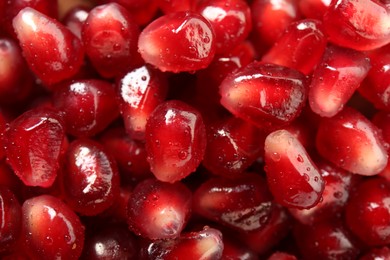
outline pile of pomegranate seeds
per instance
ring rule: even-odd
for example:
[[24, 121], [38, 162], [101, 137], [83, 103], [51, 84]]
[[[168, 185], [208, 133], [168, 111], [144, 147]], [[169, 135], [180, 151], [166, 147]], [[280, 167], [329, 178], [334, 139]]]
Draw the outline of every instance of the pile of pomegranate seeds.
[[119, 259], [172, 259], [313, 260], [341, 259], [390, 260], [390, 59], [390, 4], [384, 0], [59, 0], [0, 0], [0, 259]]

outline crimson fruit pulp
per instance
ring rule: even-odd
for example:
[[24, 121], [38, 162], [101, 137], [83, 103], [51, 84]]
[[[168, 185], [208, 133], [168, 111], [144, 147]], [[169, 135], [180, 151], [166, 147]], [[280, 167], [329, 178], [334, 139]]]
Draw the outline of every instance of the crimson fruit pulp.
[[275, 260], [390, 259], [390, 28], [390, 2], [386, 0], [15, 0], [0, 0], [0, 259], [75, 259], [223, 260], [228, 259]]

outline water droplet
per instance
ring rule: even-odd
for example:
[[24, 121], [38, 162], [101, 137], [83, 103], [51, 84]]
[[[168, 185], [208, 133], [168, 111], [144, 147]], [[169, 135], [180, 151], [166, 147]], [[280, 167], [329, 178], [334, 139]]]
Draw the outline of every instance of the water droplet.
[[188, 154], [186, 151], [180, 151], [178, 154], [179, 159], [183, 160], [187, 158]]
[[276, 162], [280, 161], [281, 157], [281, 155], [279, 153], [275, 152], [271, 154], [271, 159]]
[[300, 155], [297, 156], [297, 161], [302, 163], [303, 161], [304, 163], [304, 160], [302, 156]]
[[341, 199], [343, 195], [343, 193], [339, 191], [340, 192], [336, 192], [332, 195], [336, 198], [339, 199]]
[[[312, 169], [309, 167], [307, 167], [306, 170], [309, 171]], [[318, 178], [317, 176], [316, 178]]]
[[147, 79], [147, 77], [146, 76], [142, 76], [141, 79], [142, 81], [146, 81]]
[[319, 181], [319, 179], [317, 175], [315, 178], [314, 176], [314, 181], [317, 182]]
[[310, 176], [308, 174], [304, 173], [303, 176], [308, 183], [310, 180]]
[[117, 43], [115, 45], [114, 43], [113, 49], [114, 51], [118, 51], [121, 50], [121, 45]]
[[210, 38], [207, 36], [206, 35], [203, 39], [204, 44], [205, 43], [209, 43], [210, 42]]

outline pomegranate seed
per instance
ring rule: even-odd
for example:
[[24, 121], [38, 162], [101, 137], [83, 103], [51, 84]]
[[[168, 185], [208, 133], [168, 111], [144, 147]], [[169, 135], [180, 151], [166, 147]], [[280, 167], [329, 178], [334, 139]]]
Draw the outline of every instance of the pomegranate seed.
[[285, 130], [278, 130], [268, 135], [265, 141], [265, 170], [267, 174], [268, 185], [276, 201], [282, 205], [289, 207], [303, 209], [311, 208], [318, 204], [321, 198], [324, 188], [324, 181], [318, 169], [298, 139], [289, 132]]
[[341, 111], [344, 106], [353, 94], [356, 89], [358, 88], [370, 69], [370, 62], [366, 55], [360, 52], [334, 46], [329, 46], [326, 50], [321, 62], [314, 72], [309, 92], [309, 98], [310, 106], [314, 112], [320, 115], [320, 116], [331, 117]]
[[298, 0], [299, 10], [305, 17], [310, 18], [322, 20], [323, 17], [328, 8], [332, 1], [332, 0]]
[[289, 210], [292, 216], [304, 225], [311, 225], [314, 223], [333, 220], [341, 218], [350, 193], [356, 182], [357, 184], [357, 175], [353, 175], [323, 160], [320, 160], [315, 163], [318, 167], [325, 184], [324, 190], [322, 194], [322, 198], [317, 205], [309, 209], [300, 209], [290, 208]]
[[163, 16], [155, 20], [146, 27], [140, 34], [138, 45], [139, 50], [144, 60], [160, 69], [162, 71], [182, 72], [185, 71], [194, 71], [205, 68], [211, 63], [215, 53], [215, 37], [214, 32], [209, 22], [199, 14], [191, 12], [178, 12]]
[[117, 90], [119, 97], [120, 110], [128, 133], [133, 139], [141, 140], [145, 140], [145, 128], [147, 119], [156, 107], [164, 101], [168, 90], [168, 83], [164, 74], [157, 70], [147, 65], [146, 65], [130, 71], [118, 81]]
[[93, 80], [81, 80], [69, 82], [56, 87], [53, 97], [53, 103], [56, 108], [63, 113], [67, 133], [79, 137], [86, 137], [95, 135], [107, 127], [119, 114], [119, 110], [117, 104], [114, 86], [107, 82], [95, 79]]
[[185, 233], [178, 238], [165, 240], [158, 240], [150, 243], [144, 247], [146, 249], [141, 250], [140, 259], [185, 259], [189, 256], [194, 259], [205, 259], [203, 260], [221, 259], [224, 247], [222, 239], [222, 234], [216, 229], [205, 227], [203, 230], [196, 232]]
[[358, 50], [371, 50], [385, 45], [390, 42], [390, 28], [388, 24], [390, 21], [390, 15], [388, 12], [388, 7], [379, 1], [371, 0], [356, 0], [352, 1], [344, 0], [332, 1], [329, 7], [323, 16], [324, 26], [326, 31], [329, 36], [331, 41], [338, 45]]
[[163, 103], [156, 108], [149, 118], [146, 125], [146, 149], [151, 169], [156, 178], [162, 181], [173, 182], [180, 180], [196, 170], [203, 158], [206, 146], [206, 132], [201, 115], [194, 109], [188, 105], [180, 101], [172, 100]]
[[88, 260], [97, 260], [110, 259], [114, 260], [127, 259], [137, 259], [138, 251], [137, 244], [133, 235], [124, 227], [120, 225], [109, 225], [102, 228], [100, 227], [93, 227], [96, 229], [88, 231], [88, 227], [86, 236], [82, 258]]
[[385, 260], [390, 258], [390, 249], [387, 247], [384, 247], [380, 248], [373, 248], [369, 250], [369, 251], [359, 258], [359, 260]]
[[271, 131], [275, 128], [278, 128], [291, 122], [298, 116], [306, 102], [307, 92], [307, 86], [305, 76], [298, 71], [277, 65], [253, 62], [248, 65], [228, 75], [220, 85], [221, 103], [223, 106], [235, 115], [251, 123], [264, 130]]
[[0, 68], [0, 103], [5, 104], [14, 103], [22, 101], [30, 94], [33, 84], [33, 78], [29, 70], [25, 61], [22, 56], [21, 51], [17, 43], [10, 39], [6, 38], [0, 38], [0, 61], [1, 59]]
[[258, 37], [262, 44], [269, 46], [273, 44], [281, 35], [289, 25], [292, 22], [297, 21], [300, 17], [297, 1], [291, 0], [282, 0], [278, 1], [268, 0], [254, 0], [251, 6], [253, 21], [254, 29], [253, 33]]
[[8, 249], [17, 242], [20, 234], [22, 222], [22, 214], [21, 207], [17, 199], [13, 193], [8, 188], [4, 186], [0, 186], [0, 253]]
[[85, 215], [96, 215], [110, 207], [119, 193], [119, 176], [114, 162], [101, 145], [92, 140], [82, 139], [74, 141], [69, 145], [66, 156], [66, 161], [64, 167], [64, 171], [61, 176], [61, 182], [65, 195], [65, 200], [70, 207], [75, 211]]
[[42, 81], [45, 85], [51, 85], [70, 78], [76, 74], [82, 65], [84, 55], [82, 45], [79, 39], [63, 25], [57, 21], [31, 8], [27, 7], [18, 13], [13, 20], [13, 26], [20, 43], [24, 55], [30, 68]]
[[265, 138], [259, 130], [250, 124], [238, 118], [233, 117], [223, 121], [215, 123], [208, 128], [207, 139], [207, 145], [203, 163], [204, 166], [214, 174], [226, 177], [236, 177], [241, 176], [244, 171], [262, 154], [262, 144]]
[[188, 11], [192, 9], [193, 2], [196, 2], [193, 0], [156, 0], [157, 4], [164, 14], [174, 13], [175, 12]]
[[390, 210], [387, 203], [390, 197], [390, 184], [384, 179], [379, 177], [377, 178], [367, 179], [360, 183], [352, 193], [346, 207], [345, 211], [346, 223], [351, 230], [363, 241], [369, 245], [379, 246], [388, 244], [390, 240], [388, 233], [386, 232], [390, 218]]
[[125, 132], [124, 128], [118, 127], [107, 130], [103, 134], [99, 140], [110, 154], [114, 157], [118, 165], [121, 175], [121, 180], [125, 182], [135, 183], [139, 181], [154, 176], [150, 171], [150, 166], [147, 160], [147, 155], [144, 143], [131, 139]]
[[139, 183], [135, 188], [129, 200], [128, 209], [128, 222], [131, 230], [138, 235], [152, 239], [165, 239], [178, 237], [185, 226], [191, 214], [191, 191], [185, 186], [179, 182], [173, 184], [161, 182], [154, 179], [148, 179]]
[[113, 223], [126, 223], [128, 218], [127, 216], [128, 208], [129, 201], [132, 194], [132, 187], [126, 186], [122, 186], [121, 185], [119, 194], [116, 198], [111, 207], [105, 211], [101, 214], [99, 215], [107, 219], [111, 219]]
[[321, 22], [316, 20], [305, 19], [290, 24], [268, 52], [262, 57], [262, 62], [272, 63], [296, 69], [306, 75], [310, 74], [314, 68], [319, 62], [325, 50], [327, 42], [327, 39]]
[[297, 258], [293, 255], [286, 253], [280, 252], [276, 252], [272, 254], [268, 259], [269, 260], [297, 260]]
[[296, 225], [294, 231], [295, 239], [301, 252], [305, 259], [356, 259], [360, 251], [354, 238], [341, 222], [322, 222], [317, 224], [314, 226], [310, 226]]
[[67, 26], [71, 32], [75, 34], [79, 39], [81, 39], [82, 27], [88, 16], [90, 11], [89, 9], [83, 6], [75, 6], [77, 7], [71, 9], [66, 15], [63, 20], [63, 24]]
[[[373, 123], [378, 127], [382, 134], [384, 141], [386, 142], [385, 146], [387, 149], [387, 147], [390, 143], [390, 124], [389, 118], [390, 120], [390, 114], [386, 112], [382, 111], [379, 111], [379, 112], [375, 114], [372, 120]], [[388, 180], [390, 180], [390, 165], [389, 160], [386, 166], [379, 174], [381, 176], [387, 179]], [[389, 155], [389, 153], [387, 150], [387, 154]]]
[[209, 1], [199, 1], [196, 6], [195, 11], [199, 13], [209, 21], [215, 33], [215, 37], [216, 53], [224, 53], [234, 48], [245, 39], [246, 39], [252, 28], [252, 24], [250, 8], [244, 0], [230, 0], [226, 1], [222, 0], [213, 0]]
[[383, 170], [387, 164], [388, 158], [382, 138], [376, 127], [367, 119], [357, 111], [351, 108], [347, 107], [332, 118], [324, 118], [319, 127], [316, 138], [316, 146], [319, 154], [339, 167], [356, 174], [369, 176], [377, 174]]
[[139, 64], [141, 60], [137, 51], [137, 44], [139, 33], [138, 25], [132, 20], [131, 16], [125, 8], [115, 3], [105, 5], [97, 6], [90, 11], [82, 29], [82, 39], [88, 56], [96, 70], [104, 77], [109, 78], [117, 76], [131, 68], [133, 68]]
[[6, 138], [5, 142], [7, 161], [15, 172], [15, 173], [23, 182], [26, 186], [34, 186], [49, 187], [53, 184], [60, 166], [60, 162], [61, 158], [64, 153], [64, 147], [65, 139], [64, 126], [62, 119], [56, 111], [52, 110], [41, 110], [30, 110], [24, 113], [13, 121], [10, 125], [6, 134]]
[[271, 196], [266, 186], [266, 181], [261, 176], [253, 174], [244, 174], [241, 178], [233, 180], [222, 178], [213, 178], [205, 182], [198, 188], [194, 194], [194, 199], [193, 207], [195, 212], [209, 219], [217, 222], [239, 231], [252, 231], [261, 229], [266, 225], [270, 218], [272, 210]]
[[26, 200], [23, 204], [22, 209], [24, 234], [25, 238], [24, 240], [29, 252], [33, 257], [32, 259], [54, 259], [58, 258], [65, 259], [78, 259], [83, 248], [84, 240], [84, 228], [80, 221], [79, 217], [65, 204], [61, 200], [49, 195], [43, 195]]

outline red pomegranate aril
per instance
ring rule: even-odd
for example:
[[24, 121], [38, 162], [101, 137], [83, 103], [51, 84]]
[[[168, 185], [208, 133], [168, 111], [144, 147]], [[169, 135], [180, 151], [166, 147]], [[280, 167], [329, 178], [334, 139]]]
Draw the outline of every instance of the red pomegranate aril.
[[389, 244], [390, 238], [388, 231], [390, 220], [390, 210], [388, 206], [388, 202], [390, 198], [390, 185], [384, 178], [379, 177], [373, 178], [362, 181], [351, 194], [345, 210], [345, 215], [346, 223], [353, 233], [357, 235], [362, 241], [371, 246], [380, 246]]
[[199, 13], [209, 21], [215, 33], [215, 37], [216, 53], [224, 53], [229, 51], [245, 40], [249, 34], [252, 28], [252, 24], [250, 8], [245, 0], [211, 0], [203, 1], [196, 3], [195, 11]]
[[291, 23], [299, 19], [300, 17], [297, 1], [293, 0], [283, 0], [279, 1], [267, 0], [254, 0], [251, 6], [252, 15], [254, 28], [253, 33], [258, 39], [260, 43], [270, 46], [276, 41], [289, 25]]
[[24, 243], [32, 259], [54, 259], [58, 258], [65, 259], [78, 259], [82, 252], [84, 241], [84, 227], [80, 221], [79, 217], [65, 204], [61, 200], [49, 195], [43, 195], [26, 200], [23, 204], [22, 208], [23, 220], [22, 219], [23, 227]]
[[47, 109], [43, 110], [36, 109], [27, 111], [11, 122], [6, 133], [5, 143], [7, 160], [17, 176], [22, 180], [25, 185], [30, 186], [50, 187], [56, 178], [60, 165], [61, 158], [64, 153], [64, 144], [66, 139], [64, 129], [64, 125], [62, 119], [57, 111]]
[[297, 257], [293, 255], [287, 253], [281, 252], [276, 252], [272, 254], [267, 260], [297, 260]]
[[378, 130], [370, 121], [357, 111], [346, 106], [342, 111], [332, 118], [323, 118], [319, 127], [316, 138], [316, 147], [319, 154], [324, 158], [330, 161], [341, 168], [356, 174], [371, 176], [380, 173], [385, 167], [388, 161], [388, 157], [382, 137]]
[[165, 15], [158, 18], [144, 28], [140, 35], [138, 43], [138, 48], [143, 59], [148, 63], [152, 64], [162, 71], [181, 72], [187, 71], [191, 72], [205, 68], [211, 63], [215, 53], [215, 34], [209, 22], [199, 14], [191, 12], [177, 12], [171, 14]]
[[306, 226], [302, 225], [295, 225], [294, 230], [295, 240], [302, 255], [303, 255], [303, 259], [356, 259], [360, 252], [356, 239], [342, 223], [343, 222], [322, 222], [315, 225], [310, 225]]
[[231, 117], [231, 118], [210, 125], [207, 129], [207, 144], [203, 164], [211, 172], [216, 175], [232, 178], [241, 176], [246, 169], [263, 153], [263, 144], [265, 137], [256, 127], [236, 117]]
[[373, 248], [371, 249], [359, 258], [359, 260], [385, 260], [390, 259], [390, 249], [387, 247], [383, 247], [381, 248]]
[[125, 8], [115, 3], [110, 4], [98, 6], [91, 10], [82, 28], [82, 40], [87, 54], [96, 70], [105, 78], [111, 78], [120, 75], [128, 70], [142, 63], [137, 50], [137, 45], [139, 33], [139, 27]]
[[321, 20], [323, 19], [323, 16], [329, 7], [332, 1], [333, 0], [299, 0], [298, 2], [299, 10], [305, 17], [310, 18]]
[[265, 179], [257, 174], [246, 173], [240, 178], [233, 180], [222, 178], [213, 178], [206, 181], [198, 188], [194, 194], [193, 203], [193, 208], [196, 213], [206, 218], [227, 226], [236, 230], [245, 232], [258, 230], [264, 228], [271, 216], [273, 203], [272, 202], [272, 197], [267, 188]]
[[292, 122], [300, 113], [306, 101], [308, 91], [306, 77], [301, 73], [292, 69], [278, 65], [262, 63], [256, 61], [228, 75], [220, 85], [221, 103], [223, 106], [236, 116], [245, 120], [264, 130], [269, 132], [276, 128], [279, 128]]
[[352, 1], [346, 0], [342, 0], [338, 1], [332, 1], [329, 7], [323, 16], [324, 26], [327, 33], [329, 35], [330, 41], [338, 45], [358, 50], [371, 50], [385, 45], [390, 42], [390, 14], [387, 6], [379, 1], [373, 0], [356, 0]]
[[187, 11], [191, 11], [193, 8], [194, 2], [199, 1], [197, 0], [157, 0], [155, 1], [164, 14], [167, 14], [176, 12]]
[[53, 96], [53, 103], [56, 108], [62, 112], [66, 126], [67, 133], [78, 137], [87, 137], [95, 135], [107, 127], [113, 120], [117, 118], [119, 114], [119, 110], [116, 98], [115, 87], [110, 83], [102, 80], [93, 79], [89, 80], [78, 80], [64, 83], [56, 87]]
[[309, 209], [298, 209], [290, 208], [289, 210], [291, 215], [302, 224], [309, 225], [324, 221], [330, 221], [341, 218], [350, 193], [352, 189], [359, 179], [357, 175], [353, 175], [323, 160], [317, 160], [316, 163], [323, 179], [325, 184], [324, 190], [322, 194], [322, 198], [317, 205]]
[[54, 19], [58, 19], [58, 1], [46, 0], [13, 0], [11, 1], [5, 1], [4, 8], [4, 15], [0, 16], [0, 21], [2, 21], [2, 26], [9, 34], [14, 36], [15, 34], [12, 24], [12, 20], [20, 11], [26, 7], [32, 8], [40, 12], [45, 15], [50, 17]]
[[151, 242], [145, 245], [141, 251], [140, 258], [141, 260], [152, 259], [199, 259], [208, 260], [221, 259], [224, 247], [221, 232], [213, 228], [205, 227], [201, 231], [185, 233], [178, 238], [175, 239], [159, 240]]
[[8, 249], [16, 243], [19, 238], [22, 224], [22, 214], [21, 207], [17, 199], [10, 189], [4, 186], [0, 185], [0, 253]]
[[103, 216], [103, 218], [110, 219], [111, 222], [115, 223], [119, 223], [123, 224], [127, 223], [128, 218], [127, 215], [128, 210], [127, 210], [130, 198], [131, 197], [133, 188], [127, 185], [122, 185], [120, 188], [119, 195], [118, 195], [113, 203], [110, 208], [103, 212], [100, 216]]
[[372, 67], [367, 76], [361, 85], [358, 89], [359, 93], [368, 100], [378, 109], [385, 110], [390, 112], [389, 85], [390, 87], [390, 70], [388, 69], [390, 64], [390, 45], [387, 45], [382, 48], [373, 51], [368, 54], [371, 62]]
[[337, 114], [344, 106], [346, 104], [365, 77], [370, 69], [370, 62], [367, 56], [360, 52], [331, 45], [327, 48], [321, 61], [313, 74], [309, 92], [309, 101], [311, 109], [316, 113], [324, 117], [331, 117]]
[[262, 57], [262, 61], [268, 63], [273, 63], [295, 69], [306, 75], [310, 74], [319, 62], [325, 50], [327, 42], [327, 37], [324, 32], [323, 26], [321, 22], [317, 20], [305, 19], [290, 24], [268, 52]]
[[7, 104], [14, 103], [22, 101], [30, 94], [33, 84], [33, 77], [29, 70], [18, 45], [14, 40], [7, 38], [0, 38], [0, 61], [1, 59], [0, 68], [0, 102], [3, 104]]
[[133, 259], [137, 259], [138, 253], [138, 246], [134, 235], [123, 226], [119, 225], [109, 225], [102, 227], [98, 226], [96, 227], [92, 226], [93, 230], [88, 230], [87, 227], [86, 235], [83, 252], [81, 258], [87, 260], [107, 260], [109, 259], [114, 260]]
[[267, 179], [270, 190], [278, 203], [284, 206], [293, 208], [304, 209], [311, 208], [318, 204], [322, 196], [325, 184], [323, 179], [317, 167], [314, 163], [305, 149], [296, 137], [286, 130], [278, 130], [268, 135], [265, 141], [265, 170], [267, 175]]
[[153, 175], [150, 170], [150, 166], [147, 160], [147, 155], [144, 143], [131, 139], [126, 133], [124, 128], [120, 127], [116, 127], [107, 130], [100, 136], [99, 141], [114, 158], [116, 160], [121, 176], [121, 180], [125, 183], [135, 183], [141, 180], [152, 177]]
[[238, 237], [243, 242], [252, 250], [259, 254], [263, 254], [269, 251], [275, 246], [286, 236], [289, 231], [291, 224], [290, 217], [284, 208], [276, 204], [273, 211], [271, 217], [269, 221], [265, 227], [259, 230], [251, 232], [240, 233]]
[[162, 181], [171, 182], [179, 181], [195, 171], [203, 159], [206, 147], [206, 130], [200, 113], [190, 106], [181, 101], [171, 100], [161, 104], [156, 108], [147, 121], [145, 134], [146, 138], [146, 150], [151, 169], [156, 178]]
[[249, 260], [254, 260], [258, 259], [258, 257], [255, 252], [254, 252], [245, 246], [240, 243], [235, 239], [230, 237], [226, 237], [226, 235], [223, 235], [223, 243], [224, 247], [222, 257], [221, 259], [234, 260], [232, 259]]
[[143, 66], [135, 69], [127, 73], [121, 78], [117, 84], [117, 91], [119, 98], [119, 105], [120, 109], [127, 133], [129, 134], [131, 138], [138, 140], [145, 140], [145, 127], [148, 118], [155, 108], [165, 100], [168, 90], [168, 83], [165, 75], [156, 69], [148, 65]]
[[[385, 146], [387, 149], [388, 156], [389, 152], [387, 147], [390, 143], [390, 114], [384, 111], [380, 111], [376, 113], [372, 119], [372, 121], [379, 129], [382, 134], [383, 138], [386, 143]], [[386, 166], [379, 174], [381, 176], [385, 178], [390, 181], [390, 165], [389, 160]]]
[[93, 216], [102, 212], [110, 207], [119, 193], [119, 176], [115, 162], [100, 144], [94, 141], [86, 139], [79, 139], [70, 143], [66, 155], [64, 167], [64, 172], [62, 172], [60, 181], [63, 189], [66, 203], [75, 211], [84, 215]]
[[81, 6], [76, 6], [69, 11], [63, 19], [63, 24], [67, 26], [71, 32], [75, 34], [80, 40], [81, 38], [81, 34], [83, 25], [87, 18], [90, 11], [87, 7]]
[[51, 85], [70, 78], [76, 74], [83, 63], [84, 53], [81, 41], [66, 27], [57, 21], [31, 8], [27, 7], [22, 10], [13, 18], [13, 26], [22, 49], [25, 58], [29, 67], [42, 82], [46, 85]]
[[131, 230], [136, 234], [151, 239], [161, 239], [176, 238], [180, 236], [182, 230], [184, 229], [191, 214], [191, 208], [192, 196], [191, 192], [184, 184], [177, 182], [172, 184], [159, 181], [155, 179], [148, 179], [139, 183], [134, 189], [130, 197], [128, 207], [128, 223]]

